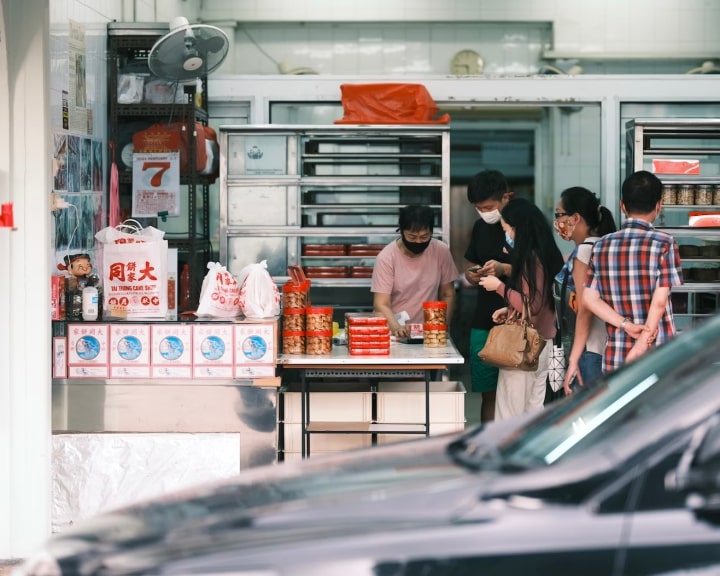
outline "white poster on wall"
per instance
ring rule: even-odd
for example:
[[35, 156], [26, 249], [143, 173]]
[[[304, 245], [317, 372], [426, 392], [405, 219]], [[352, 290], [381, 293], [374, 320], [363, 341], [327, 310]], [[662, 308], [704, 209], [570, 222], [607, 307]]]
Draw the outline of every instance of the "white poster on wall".
[[133, 153], [132, 217], [137, 217], [180, 216], [180, 186], [179, 151], [172, 152], [152, 153]]
[[69, 24], [68, 55], [69, 97], [69, 129], [84, 134], [92, 133], [91, 123], [89, 121], [87, 94], [86, 67], [86, 55], [85, 29], [83, 24], [71, 20]]

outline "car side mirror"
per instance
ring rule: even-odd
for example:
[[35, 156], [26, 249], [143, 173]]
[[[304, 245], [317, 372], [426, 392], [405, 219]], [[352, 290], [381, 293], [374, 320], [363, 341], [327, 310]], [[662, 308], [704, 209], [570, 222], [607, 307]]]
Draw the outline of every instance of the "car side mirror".
[[688, 447], [681, 457], [677, 467], [666, 474], [665, 481], [666, 489], [686, 494], [686, 506], [693, 511], [697, 518], [720, 526], [720, 416], [714, 415], [695, 430]]

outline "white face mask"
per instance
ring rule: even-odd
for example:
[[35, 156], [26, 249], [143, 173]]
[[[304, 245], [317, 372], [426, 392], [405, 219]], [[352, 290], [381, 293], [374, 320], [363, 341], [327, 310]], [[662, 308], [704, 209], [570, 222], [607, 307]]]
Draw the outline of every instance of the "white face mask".
[[486, 223], [490, 224], [494, 224], [500, 222], [500, 213], [498, 209], [486, 212], [481, 211], [476, 208], [478, 214]]

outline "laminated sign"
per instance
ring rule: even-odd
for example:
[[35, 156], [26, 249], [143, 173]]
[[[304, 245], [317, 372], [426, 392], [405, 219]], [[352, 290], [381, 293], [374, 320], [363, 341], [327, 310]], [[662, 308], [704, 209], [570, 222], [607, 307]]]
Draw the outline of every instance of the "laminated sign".
[[104, 290], [104, 309], [109, 311], [112, 316], [124, 318], [164, 318], [168, 312], [167, 269], [168, 242], [163, 239], [164, 232], [151, 227], [136, 229], [130, 233], [110, 227], [100, 231], [95, 235], [102, 245], [102, 275]]

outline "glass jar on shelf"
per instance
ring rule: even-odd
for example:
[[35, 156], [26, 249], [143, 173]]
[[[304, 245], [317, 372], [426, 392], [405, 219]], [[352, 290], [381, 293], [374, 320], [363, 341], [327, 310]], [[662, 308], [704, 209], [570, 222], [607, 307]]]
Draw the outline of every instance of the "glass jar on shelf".
[[713, 204], [716, 205], [720, 205], [720, 184], [716, 184], [714, 187], [713, 196]]
[[677, 204], [678, 186], [673, 184], [664, 184], [663, 187], [662, 197], [662, 201], [664, 205], [673, 205]]
[[695, 202], [695, 192], [693, 184], [683, 184], [678, 187], [677, 202], [680, 205], [693, 205]]
[[712, 205], [713, 201], [713, 187], [710, 185], [697, 185], [695, 192], [695, 204], [700, 205]]

